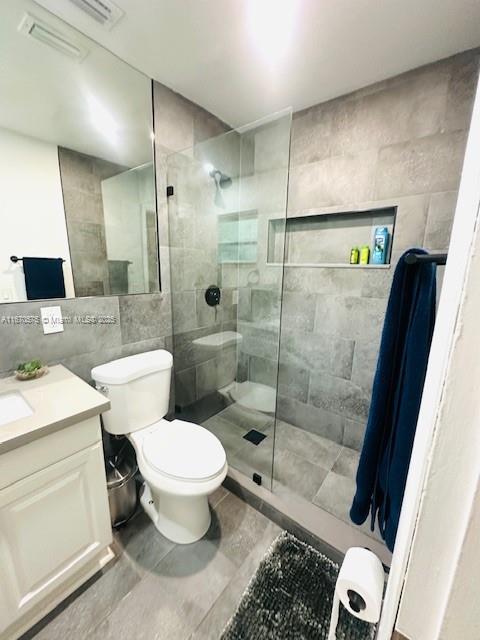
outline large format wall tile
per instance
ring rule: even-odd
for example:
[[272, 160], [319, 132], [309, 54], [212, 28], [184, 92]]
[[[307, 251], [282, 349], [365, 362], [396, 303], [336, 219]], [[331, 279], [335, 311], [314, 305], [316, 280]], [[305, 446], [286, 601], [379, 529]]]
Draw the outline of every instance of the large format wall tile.
[[346, 418], [344, 420], [343, 443], [344, 446], [360, 451], [362, 447], [366, 423], [364, 420], [360, 422]]
[[304, 403], [308, 401], [308, 395], [310, 372], [307, 368], [298, 367], [281, 361], [279, 366], [278, 377], [278, 394], [289, 397]]
[[171, 334], [171, 323], [170, 296], [163, 294], [135, 294], [137, 295], [120, 296], [119, 303], [121, 324], [122, 340], [125, 343], [137, 342]]
[[281, 356], [282, 364], [292, 365], [301, 369], [307, 369], [311, 371], [326, 372], [342, 378], [350, 378], [353, 356], [354, 342], [328, 331], [330, 327], [326, 327], [324, 333], [308, 333], [297, 331], [283, 331], [281, 338]]
[[443, 126], [445, 130], [453, 131], [468, 128], [471, 117], [478, 78], [479, 66], [479, 53], [478, 49], [454, 56], [451, 60], [451, 71], [448, 89], [447, 99]]
[[440, 193], [433, 193], [430, 197], [430, 201], [428, 211], [428, 217], [425, 230], [424, 247], [430, 250], [446, 250], [449, 245], [458, 192], [456, 191], [448, 191]]
[[359, 421], [363, 421], [367, 418], [370, 401], [370, 393], [348, 380], [337, 378], [327, 374], [314, 373], [310, 378], [309, 397], [309, 402], [316, 407], [332, 413], [337, 413], [344, 417]]
[[367, 298], [336, 295], [338, 296], [318, 296], [315, 321], [315, 333], [332, 335], [353, 340], [360, 339], [364, 340], [375, 339], [382, 329], [386, 306], [386, 298]]
[[117, 347], [105, 348], [95, 351], [69, 357], [62, 357], [58, 361], [74, 373], [86, 381], [91, 383], [91, 371], [93, 367], [121, 358], [154, 350], [166, 348], [171, 351], [171, 346], [168, 338], [160, 337], [151, 339], [127, 344], [123, 344]]
[[[21, 303], [3, 305], [0, 310], [1, 334], [0, 371], [5, 372], [11, 371], [21, 362], [39, 357], [45, 364], [60, 362], [64, 358], [122, 345], [118, 298], [108, 297]], [[2, 317], [25, 316], [40, 317], [40, 307], [60, 306], [65, 323], [63, 332], [45, 335], [41, 324], [10, 324], [2, 322]], [[92, 320], [102, 317], [106, 318], [111, 317], [114, 322], [96, 323]]]
[[466, 143], [466, 131], [462, 130], [449, 133], [438, 134], [385, 147], [380, 150], [378, 158], [377, 171], [375, 186], [375, 196], [380, 199], [395, 196], [401, 196], [440, 191], [454, 190], [458, 187]]
[[282, 314], [281, 319], [282, 323], [282, 327], [289, 330], [312, 331], [314, 327], [315, 315], [317, 296], [313, 293], [296, 292], [284, 291], [282, 306]]
[[402, 252], [412, 247], [421, 247], [423, 243], [430, 199], [429, 194], [419, 194], [421, 195], [409, 196], [396, 199], [397, 211], [395, 223], [394, 245], [393, 250]]
[[352, 382], [369, 392], [371, 392], [378, 358], [380, 337], [380, 336], [372, 340], [356, 340], [355, 345], [351, 378]]
[[284, 421], [331, 440], [341, 445], [343, 439], [344, 423], [344, 419], [341, 415], [324, 410], [315, 406], [292, 399], [282, 395], [278, 395], [277, 402], [277, 416]]
[[369, 151], [358, 155], [336, 155], [318, 162], [301, 165], [291, 168], [289, 180], [289, 189], [288, 208], [290, 212], [339, 204], [347, 204], [354, 202], [371, 200], [375, 183], [376, 151]]

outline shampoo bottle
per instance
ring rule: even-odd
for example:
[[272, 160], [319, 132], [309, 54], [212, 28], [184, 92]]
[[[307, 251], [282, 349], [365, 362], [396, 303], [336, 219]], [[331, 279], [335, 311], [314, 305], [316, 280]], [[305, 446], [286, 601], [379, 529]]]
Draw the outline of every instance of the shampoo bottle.
[[379, 227], [375, 229], [374, 240], [374, 245], [372, 255], [372, 264], [385, 264], [387, 257], [389, 234], [387, 227]]

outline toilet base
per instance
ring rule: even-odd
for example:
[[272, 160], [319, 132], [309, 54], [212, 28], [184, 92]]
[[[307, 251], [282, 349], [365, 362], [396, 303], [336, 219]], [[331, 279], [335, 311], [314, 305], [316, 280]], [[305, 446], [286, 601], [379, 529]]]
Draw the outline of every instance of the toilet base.
[[159, 492], [153, 492], [148, 484], [144, 483], [142, 487], [140, 501], [145, 511], [152, 521], [159, 532], [170, 540], [178, 544], [187, 544], [195, 542], [203, 537], [208, 530], [211, 522], [211, 517], [207, 495], [195, 496], [182, 496]]

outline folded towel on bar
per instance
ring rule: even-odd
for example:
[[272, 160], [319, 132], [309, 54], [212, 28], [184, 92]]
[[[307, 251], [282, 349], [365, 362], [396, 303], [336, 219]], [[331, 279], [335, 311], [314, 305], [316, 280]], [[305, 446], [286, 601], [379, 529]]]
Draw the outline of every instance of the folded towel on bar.
[[436, 265], [432, 263], [406, 264], [404, 258], [409, 253], [426, 254], [423, 249], [410, 249], [401, 256], [395, 271], [384, 323], [366, 430], [356, 478], [356, 492], [350, 512], [351, 521], [361, 525], [371, 513], [372, 531], [377, 517], [380, 531], [389, 549], [393, 550], [413, 444], [435, 320], [436, 298]]
[[27, 295], [28, 300], [56, 298], [65, 298], [65, 287], [63, 271], [63, 260], [60, 258], [24, 257], [22, 261]]

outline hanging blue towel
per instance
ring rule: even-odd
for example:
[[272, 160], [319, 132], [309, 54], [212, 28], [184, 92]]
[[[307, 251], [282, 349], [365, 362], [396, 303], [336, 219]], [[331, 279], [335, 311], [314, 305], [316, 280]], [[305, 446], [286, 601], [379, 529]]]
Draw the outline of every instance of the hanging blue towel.
[[408, 253], [426, 254], [423, 249], [411, 249], [401, 256], [395, 271], [386, 313], [373, 388], [370, 410], [356, 478], [356, 492], [350, 512], [351, 521], [361, 525], [371, 512], [371, 527], [373, 531], [377, 516], [380, 531], [389, 549], [393, 551], [414, 439], [435, 319], [436, 295], [436, 265], [432, 263], [409, 265], [403, 260]]
[[66, 297], [63, 270], [63, 260], [58, 258], [24, 257], [22, 261], [25, 280], [26, 291], [28, 300], [62, 298]]

